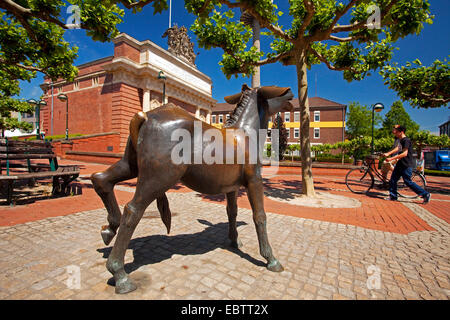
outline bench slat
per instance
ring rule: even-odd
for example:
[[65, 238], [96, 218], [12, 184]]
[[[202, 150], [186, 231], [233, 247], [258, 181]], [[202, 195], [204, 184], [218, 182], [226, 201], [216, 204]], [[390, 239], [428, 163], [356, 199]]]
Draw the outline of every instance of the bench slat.
[[47, 159], [56, 158], [56, 156], [53, 152], [53, 154], [7, 154], [0, 154], [0, 159], [7, 159], [11, 160], [20, 159]]
[[25, 152], [37, 154], [38, 153], [53, 153], [52, 148], [32, 147], [12, 147], [0, 146], [0, 153], [27, 153]]
[[0, 138], [0, 146], [7, 146], [5, 145], [12, 146], [22, 146], [26, 145], [26, 146], [30, 145], [33, 146], [51, 146], [51, 142], [47, 141], [40, 140], [28, 141], [22, 141], [12, 140], [8, 139], [8, 143], [6, 143], [6, 139], [2, 138]]
[[53, 177], [57, 176], [76, 175], [80, 173], [80, 172], [79, 168], [71, 168], [71, 170], [64, 171], [62, 170], [52, 171], [48, 171], [33, 173], [28, 173], [15, 175], [5, 176], [7, 175], [2, 175], [0, 176], [0, 180], [18, 180], [34, 178], [38, 178]]

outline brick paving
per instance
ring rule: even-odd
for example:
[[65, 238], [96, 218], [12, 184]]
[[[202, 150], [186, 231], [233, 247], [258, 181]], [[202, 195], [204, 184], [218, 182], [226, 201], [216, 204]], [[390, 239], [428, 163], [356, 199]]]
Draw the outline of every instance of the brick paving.
[[[104, 264], [112, 246], [103, 245], [100, 235], [100, 226], [106, 223], [106, 211], [98, 202], [85, 180], [80, 182], [83, 187], [83, 194], [78, 196], [38, 201], [27, 205], [0, 209], [0, 215], [12, 220], [13, 215], [22, 216], [22, 220], [9, 224], [1, 223], [0, 236], [0, 299], [450, 299], [450, 265], [448, 212], [450, 207], [448, 191], [444, 190], [426, 206], [414, 201], [392, 203], [381, 200], [379, 196], [365, 197], [352, 194], [339, 187], [341, 177], [337, 171], [334, 176], [316, 176], [317, 187], [334, 193], [357, 198], [363, 204], [359, 209], [323, 209], [292, 206], [265, 198], [268, 221], [268, 234], [275, 254], [286, 269], [281, 273], [272, 273], [265, 268], [264, 259], [260, 256], [253, 220], [243, 192], [239, 199], [238, 232], [244, 246], [238, 251], [227, 246], [227, 221], [224, 201], [219, 197], [209, 198], [179, 186], [167, 193], [173, 214], [171, 235], [167, 235], [154, 203], [149, 207], [137, 228], [126, 254], [126, 270], [139, 286], [138, 290], [127, 295], [114, 295], [114, 287], [109, 284], [111, 277]], [[271, 189], [292, 186], [298, 176], [285, 176], [273, 177], [265, 191], [270, 193]], [[133, 194], [133, 182], [116, 187], [120, 205], [124, 205]], [[81, 278], [80, 289], [73, 285], [73, 270], [79, 270]], [[53, 212], [45, 218], [45, 209]], [[438, 178], [436, 184], [446, 185]], [[24, 217], [30, 215], [28, 222]]]

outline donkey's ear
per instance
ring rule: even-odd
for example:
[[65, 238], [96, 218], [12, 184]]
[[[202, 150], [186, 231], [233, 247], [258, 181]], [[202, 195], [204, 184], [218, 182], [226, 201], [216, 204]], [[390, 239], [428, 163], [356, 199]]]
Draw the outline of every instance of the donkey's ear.
[[224, 97], [224, 99], [227, 103], [232, 104], [236, 104], [238, 103], [240, 98], [241, 98], [242, 93], [238, 93], [236, 94]]
[[241, 93], [224, 97], [224, 99], [227, 103], [232, 104], [237, 104], [241, 98], [242, 92], [249, 90], [251, 90], [251, 89], [247, 84], [243, 84], [241, 89]]
[[266, 86], [265, 86], [259, 89], [259, 93], [261, 94], [263, 98], [267, 99], [271, 99], [273, 98], [282, 96], [287, 93], [290, 89], [289, 87]]

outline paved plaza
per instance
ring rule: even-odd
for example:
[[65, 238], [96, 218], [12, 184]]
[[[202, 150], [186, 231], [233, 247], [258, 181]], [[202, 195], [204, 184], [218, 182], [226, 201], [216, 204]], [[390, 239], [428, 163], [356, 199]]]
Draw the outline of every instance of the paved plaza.
[[[450, 299], [450, 190], [448, 178], [429, 177], [433, 198], [430, 204], [422, 205], [419, 200], [395, 202], [383, 201], [383, 190], [368, 196], [351, 194], [345, 188], [343, 171], [323, 169], [315, 172], [316, 190], [352, 198], [361, 205], [353, 208], [322, 208], [293, 205], [276, 199], [294, 197], [299, 193], [299, 174], [288, 168], [266, 181], [265, 200], [268, 234], [275, 255], [286, 269], [281, 273], [272, 273], [265, 268], [265, 261], [259, 253], [257, 238], [250, 208], [244, 192], [239, 196], [238, 230], [243, 246], [240, 250], [230, 248], [227, 241], [228, 223], [223, 197], [206, 197], [179, 185], [167, 193], [173, 215], [171, 232], [168, 236], [154, 204], [149, 207], [134, 234], [126, 254], [126, 270], [138, 286], [138, 290], [126, 295], [115, 295], [110, 276], [104, 265], [112, 247], [103, 245], [99, 228], [106, 223], [106, 212], [86, 176], [106, 166], [83, 164], [82, 176], [77, 184], [82, 189], [82, 194], [56, 199], [43, 199], [9, 208], [3, 205], [0, 210], [0, 299], [293, 299]], [[115, 187], [119, 203], [122, 207], [133, 195], [135, 183], [131, 180]]]

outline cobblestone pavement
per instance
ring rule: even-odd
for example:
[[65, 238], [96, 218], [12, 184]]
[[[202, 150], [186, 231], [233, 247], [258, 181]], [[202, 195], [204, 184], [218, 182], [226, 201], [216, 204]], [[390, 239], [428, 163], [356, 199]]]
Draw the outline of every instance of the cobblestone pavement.
[[[168, 193], [173, 214], [171, 235], [167, 235], [154, 203], [149, 207], [137, 228], [126, 254], [126, 269], [139, 286], [138, 290], [127, 295], [116, 295], [112, 286], [108, 284], [112, 276], [106, 271], [105, 262], [112, 247], [103, 245], [100, 235], [100, 226], [106, 223], [106, 209], [97, 209], [10, 226], [0, 227], [0, 299], [450, 299], [449, 223], [420, 205], [407, 202], [403, 204], [433, 229], [402, 234], [319, 220], [268, 213], [268, 233], [275, 255], [286, 269], [281, 273], [272, 273], [265, 268], [265, 262], [259, 253], [256, 234], [250, 210], [240, 207], [238, 217], [238, 233], [244, 245], [240, 251], [227, 247], [228, 224], [224, 205], [204, 200], [195, 192]], [[78, 269], [80, 277], [80, 288], [76, 288]]]

